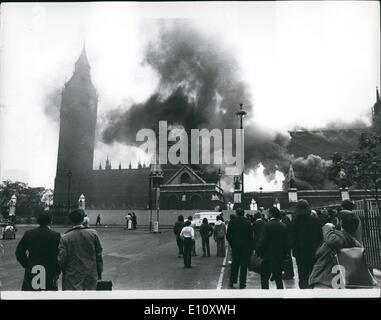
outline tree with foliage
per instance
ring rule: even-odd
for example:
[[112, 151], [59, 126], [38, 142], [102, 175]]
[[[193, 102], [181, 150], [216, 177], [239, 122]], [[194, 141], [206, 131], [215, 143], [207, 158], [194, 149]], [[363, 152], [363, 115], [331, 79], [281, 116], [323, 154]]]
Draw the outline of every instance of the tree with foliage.
[[[379, 211], [380, 209], [381, 170], [381, 135], [376, 133], [370, 134], [363, 133], [359, 140], [358, 150], [342, 155], [335, 153], [332, 158], [332, 165], [329, 169], [329, 175], [330, 179], [340, 186], [347, 184], [347, 186], [354, 185], [368, 191], [374, 195]], [[344, 180], [340, 175], [341, 170], [344, 170], [345, 174]]]
[[20, 182], [5, 181], [0, 184], [0, 212], [5, 218], [8, 214], [9, 209], [8, 204], [11, 197], [15, 194], [17, 198], [16, 209], [16, 216], [35, 216], [43, 210], [43, 205], [41, 201], [42, 196], [47, 190], [42, 187], [29, 187], [26, 183]]

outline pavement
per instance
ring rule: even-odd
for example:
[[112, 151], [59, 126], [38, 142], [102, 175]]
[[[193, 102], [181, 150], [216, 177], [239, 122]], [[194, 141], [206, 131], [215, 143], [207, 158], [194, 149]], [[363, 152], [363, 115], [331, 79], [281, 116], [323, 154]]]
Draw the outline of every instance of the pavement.
[[[113, 280], [113, 290], [173, 290], [208, 289], [221, 290], [228, 289], [228, 283], [230, 271], [230, 253], [224, 258], [216, 256], [216, 245], [213, 239], [210, 240], [211, 257], [202, 257], [201, 238], [196, 239], [196, 248], [197, 256], [192, 258], [192, 268], [188, 269], [184, 268], [183, 259], [176, 257], [178, 253], [174, 234], [172, 230], [163, 230], [157, 234], [149, 233], [147, 229], [127, 230], [122, 227], [107, 228], [98, 226], [96, 229], [100, 237], [103, 248], [104, 269], [103, 280]], [[24, 232], [31, 227], [19, 226], [16, 240], [0, 240], [0, 290], [20, 290], [23, 277], [23, 270], [15, 258], [15, 249]], [[248, 271], [247, 289], [260, 289], [260, 274]], [[297, 289], [297, 273], [295, 268], [295, 279], [284, 281], [285, 288]], [[68, 228], [53, 228], [63, 234]], [[270, 289], [275, 287], [275, 283], [270, 281]]]

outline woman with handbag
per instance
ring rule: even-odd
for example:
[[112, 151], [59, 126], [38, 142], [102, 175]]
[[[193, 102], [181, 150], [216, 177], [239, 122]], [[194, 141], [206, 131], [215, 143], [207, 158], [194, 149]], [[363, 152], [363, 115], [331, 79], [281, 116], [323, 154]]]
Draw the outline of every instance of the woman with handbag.
[[[309, 286], [312, 288], [343, 288], [349, 286], [351, 281], [348, 277], [348, 275], [358, 274], [355, 280], [359, 286], [371, 286], [374, 281], [367, 268], [363, 254], [363, 249], [361, 244], [355, 237], [357, 229], [359, 225], [359, 218], [353, 213], [349, 211], [343, 210], [341, 216], [341, 222], [342, 230], [336, 230], [332, 223], [327, 223], [322, 227], [323, 231], [323, 245], [317, 250], [316, 255], [317, 260], [314, 266], [311, 274], [309, 278]], [[339, 269], [344, 268], [343, 273], [338, 274]], [[340, 256], [347, 256], [341, 260]], [[349, 261], [349, 264], [343, 260]]]

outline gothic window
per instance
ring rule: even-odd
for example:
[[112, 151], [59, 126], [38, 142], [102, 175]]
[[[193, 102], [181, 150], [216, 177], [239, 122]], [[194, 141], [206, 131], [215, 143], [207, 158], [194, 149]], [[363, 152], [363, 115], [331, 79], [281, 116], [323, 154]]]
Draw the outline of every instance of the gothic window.
[[185, 172], [181, 175], [180, 179], [180, 183], [183, 184], [187, 184], [191, 182], [191, 178], [189, 174], [186, 172]]

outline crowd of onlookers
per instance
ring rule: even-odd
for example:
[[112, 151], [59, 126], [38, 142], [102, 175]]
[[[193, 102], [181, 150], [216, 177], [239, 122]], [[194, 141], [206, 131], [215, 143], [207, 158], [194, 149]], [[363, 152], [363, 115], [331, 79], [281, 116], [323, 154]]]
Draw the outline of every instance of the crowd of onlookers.
[[[305, 200], [298, 200], [294, 211], [288, 213], [281, 211], [276, 207], [258, 211], [254, 214], [245, 214], [243, 209], [239, 209], [229, 217], [229, 221], [224, 221], [222, 213], [218, 217], [214, 227], [208, 224], [208, 219], [204, 219], [199, 231], [201, 237], [203, 252], [203, 257], [210, 255], [209, 239], [212, 235], [217, 245], [217, 256], [225, 257], [225, 238], [231, 249], [231, 269], [229, 287], [233, 289], [238, 280], [239, 273], [239, 288], [246, 288], [247, 270], [251, 263], [260, 265], [261, 285], [263, 289], [269, 289], [269, 281], [275, 281], [276, 287], [281, 290], [284, 286], [283, 280], [289, 280], [294, 278], [294, 260], [296, 264], [300, 289], [323, 287], [327, 288], [332, 287], [332, 279], [334, 275], [331, 270], [335, 264], [331, 254], [343, 248], [362, 247], [361, 226], [359, 218], [352, 212], [354, 205], [350, 200], [344, 200], [339, 208], [333, 209], [311, 210], [309, 203]], [[195, 256], [195, 239], [196, 231], [190, 215], [185, 223], [181, 214], [174, 226], [180, 258], [184, 256], [184, 267], [191, 268], [191, 255]]]
[[[294, 278], [294, 258], [296, 263], [300, 289], [312, 288], [332, 287], [333, 269], [335, 262], [332, 258], [332, 253], [344, 248], [362, 247], [361, 228], [360, 220], [353, 212], [353, 203], [348, 200], [343, 201], [339, 210], [311, 210], [309, 203], [305, 200], [298, 200], [294, 211], [290, 214], [281, 211], [276, 207], [272, 207], [265, 211], [259, 211], [252, 215], [239, 208], [226, 222], [221, 211], [213, 227], [205, 217], [197, 233], [201, 239], [203, 257], [211, 257], [210, 240], [212, 236], [216, 244], [216, 257], [225, 257], [227, 252], [225, 245], [227, 241], [231, 250], [231, 266], [229, 284], [230, 289], [238, 282], [241, 289], [246, 287], [247, 269], [253, 264], [260, 265], [261, 283], [263, 289], [269, 289], [269, 281], [274, 281], [278, 289], [283, 288], [283, 280]], [[62, 235], [49, 227], [53, 218], [49, 212], [43, 212], [38, 217], [39, 227], [25, 232], [16, 249], [16, 258], [25, 269], [24, 279], [22, 286], [22, 290], [58, 290], [57, 280], [62, 272], [62, 290], [95, 290], [103, 272], [102, 246], [96, 230], [89, 228], [89, 220], [83, 210], [79, 209], [70, 212], [69, 217], [72, 227]], [[196, 229], [191, 215], [185, 220], [181, 214], [174, 226], [179, 257], [184, 257], [184, 268], [191, 268], [192, 256], [196, 256]], [[136, 218], [132, 226], [136, 228]]]

